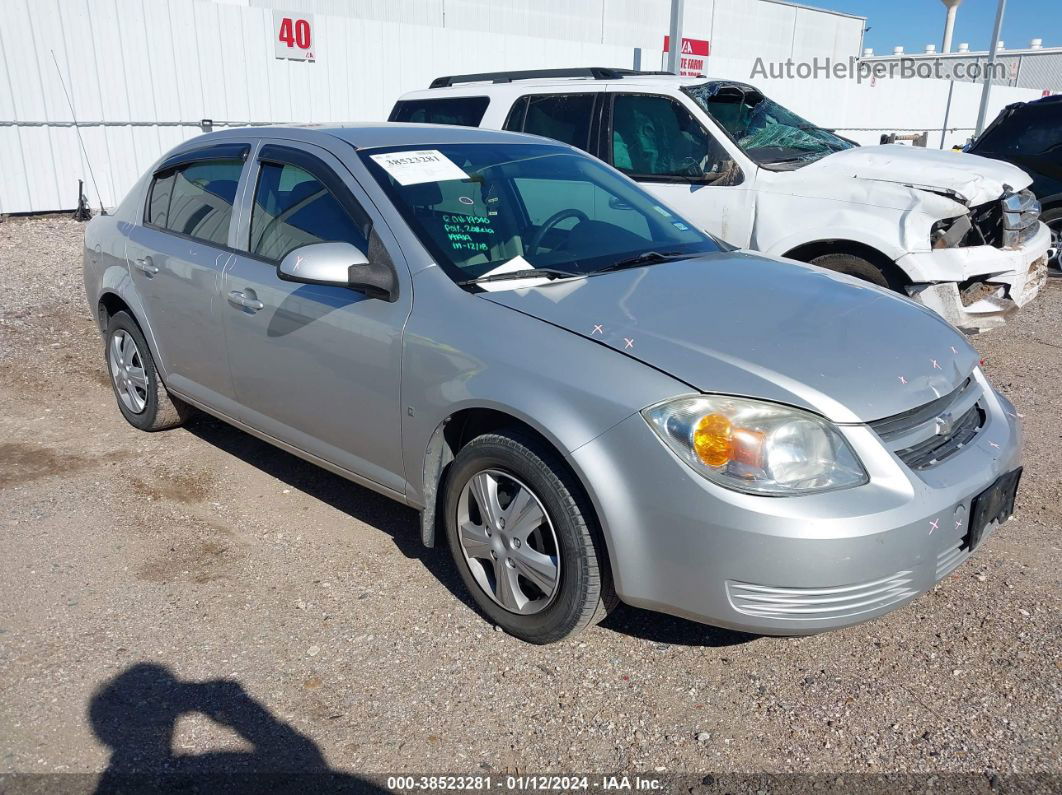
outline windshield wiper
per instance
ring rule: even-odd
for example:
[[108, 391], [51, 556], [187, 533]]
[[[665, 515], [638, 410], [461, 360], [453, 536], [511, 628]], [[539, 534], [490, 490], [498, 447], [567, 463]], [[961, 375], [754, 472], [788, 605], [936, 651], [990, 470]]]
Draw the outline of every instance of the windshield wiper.
[[458, 286], [465, 286], [489, 282], [533, 278], [542, 278], [553, 279], [582, 276], [586, 274], [550, 268], [533, 268], [486, 275], [475, 278], [457, 282]]
[[609, 272], [651, 264], [655, 264], [680, 259], [686, 259], [696, 255], [690, 253], [674, 251], [667, 252], [647, 251], [635, 256], [625, 258], [597, 270], [593, 273]]

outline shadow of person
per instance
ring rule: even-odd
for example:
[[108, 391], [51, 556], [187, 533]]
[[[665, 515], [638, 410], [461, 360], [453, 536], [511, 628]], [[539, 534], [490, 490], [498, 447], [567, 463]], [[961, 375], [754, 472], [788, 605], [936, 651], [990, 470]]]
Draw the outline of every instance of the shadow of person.
[[[163, 665], [139, 662], [102, 685], [92, 696], [87, 712], [95, 735], [111, 749], [110, 763], [98, 781], [96, 793], [131, 793], [168, 791], [283, 792], [386, 792], [369, 781], [331, 770], [315, 742], [278, 719], [233, 680], [181, 682]], [[177, 720], [184, 714], [200, 713], [239, 735], [252, 750], [215, 751], [198, 754], [174, 753], [173, 742]]]

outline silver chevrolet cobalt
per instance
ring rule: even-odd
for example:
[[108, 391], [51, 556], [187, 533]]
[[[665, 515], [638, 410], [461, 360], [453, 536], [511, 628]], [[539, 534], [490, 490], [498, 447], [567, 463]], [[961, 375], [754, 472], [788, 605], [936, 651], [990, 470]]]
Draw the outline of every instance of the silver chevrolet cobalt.
[[85, 281], [120, 411], [137, 428], [150, 431], [177, 426], [195, 407], [353, 481], [421, 510], [422, 542], [431, 547], [444, 534], [460, 574], [483, 614], [512, 634], [537, 644], [560, 640], [601, 619], [618, 601], [729, 628], [767, 634], [802, 634], [842, 627], [881, 615], [916, 597], [953, 570], [1012, 512], [1020, 471], [1020, 424], [1012, 405], [989, 384], [966, 340], [936, 315], [891, 292], [811, 266], [730, 250], [596, 158], [543, 138], [469, 128], [383, 124], [342, 127], [244, 129], [208, 134], [180, 145], [150, 168], [113, 215], [94, 219], [85, 231]]

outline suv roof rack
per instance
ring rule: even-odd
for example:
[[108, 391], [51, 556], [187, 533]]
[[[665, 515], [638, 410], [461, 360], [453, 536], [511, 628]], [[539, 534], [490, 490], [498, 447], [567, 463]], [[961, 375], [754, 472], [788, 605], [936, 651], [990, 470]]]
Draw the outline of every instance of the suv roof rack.
[[651, 75], [664, 75], [675, 76], [671, 73], [659, 71], [640, 71], [622, 68], [600, 67], [578, 67], [574, 68], [540, 69], [532, 70], [481, 73], [460, 75], [440, 76], [432, 81], [429, 88], [449, 87], [459, 83], [480, 82], [505, 83], [521, 80], [548, 78], [587, 78], [597, 80], [606, 80], [619, 79], [630, 76]]

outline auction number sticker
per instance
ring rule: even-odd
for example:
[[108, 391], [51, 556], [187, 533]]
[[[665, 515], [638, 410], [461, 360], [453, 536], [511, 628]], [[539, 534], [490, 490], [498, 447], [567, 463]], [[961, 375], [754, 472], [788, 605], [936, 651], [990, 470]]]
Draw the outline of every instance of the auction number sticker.
[[459, 167], [438, 150], [420, 150], [388, 153], [370, 156], [377, 163], [402, 186], [433, 182], [462, 179], [468, 179], [468, 175]]

